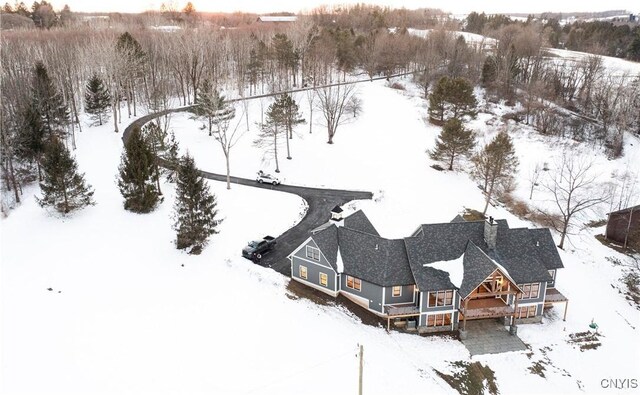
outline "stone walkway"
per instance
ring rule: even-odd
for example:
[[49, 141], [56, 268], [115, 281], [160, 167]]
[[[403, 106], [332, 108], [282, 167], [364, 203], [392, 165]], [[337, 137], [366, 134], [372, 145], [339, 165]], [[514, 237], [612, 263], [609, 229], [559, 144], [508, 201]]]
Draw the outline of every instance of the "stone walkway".
[[493, 319], [485, 319], [481, 320], [467, 321], [467, 339], [462, 341], [472, 355], [489, 354], [526, 350], [526, 346], [518, 336], [510, 334], [508, 330], [500, 323]]

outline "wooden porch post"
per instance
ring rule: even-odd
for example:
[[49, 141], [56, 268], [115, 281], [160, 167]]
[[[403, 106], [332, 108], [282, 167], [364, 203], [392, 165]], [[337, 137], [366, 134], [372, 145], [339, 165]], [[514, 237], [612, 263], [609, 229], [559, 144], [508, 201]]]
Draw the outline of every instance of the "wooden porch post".
[[515, 302], [514, 303], [514, 312], [512, 316], [512, 320], [511, 325], [515, 325], [516, 321], [516, 317], [518, 312], [518, 303], [519, 297], [518, 299], [518, 295], [517, 291], [514, 295]]
[[468, 298], [464, 300], [464, 305], [463, 312], [464, 310], [463, 317], [463, 331], [466, 331], [466, 326], [467, 312], [468, 302]]
[[563, 321], [567, 321], [566, 320], [568, 305], [568, 300], [566, 300], [565, 303], [565, 309], [564, 314]]
[[387, 332], [391, 331], [390, 330], [390, 318], [388, 315], [387, 320]]

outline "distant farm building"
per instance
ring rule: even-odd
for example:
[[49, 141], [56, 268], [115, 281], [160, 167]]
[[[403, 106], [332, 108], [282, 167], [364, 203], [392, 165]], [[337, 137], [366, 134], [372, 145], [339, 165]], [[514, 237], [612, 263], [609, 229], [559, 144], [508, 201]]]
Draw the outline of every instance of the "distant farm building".
[[292, 23], [297, 21], [297, 16], [259, 16], [256, 21], [256, 22], [263, 23]]

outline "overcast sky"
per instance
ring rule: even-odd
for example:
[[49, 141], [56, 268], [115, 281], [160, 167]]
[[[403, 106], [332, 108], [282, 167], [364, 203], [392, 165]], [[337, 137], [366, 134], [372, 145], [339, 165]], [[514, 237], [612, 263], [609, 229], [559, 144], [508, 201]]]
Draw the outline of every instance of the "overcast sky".
[[[636, 0], [612, 0], [606, 1], [582, 0], [552, 0], [522, 1], [518, 2], [503, 0], [487, 0], [483, 1], [461, 0], [382, 0], [373, 1], [353, 0], [328, 1], [318, 0], [231, 0], [225, 1], [203, 0], [191, 0], [198, 11], [219, 11], [224, 12], [241, 11], [261, 13], [280, 11], [297, 12], [301, 10], [313, 8], [320, 4], [372, 3], [413, 9], [426, 7], [437, 8], [454, 13], [467, 13], [473, 11], [483, 11], [489, 13], [538, 13], [547, 11], [558, 12], [567, 12], [578, 11], [585, 12], [624, 9], [640, 13], [640, 2]], [[163, 0], [52, 0], [55, 9], [60, 9], [67, 3], [73, 11], [139, 12], [151, 9], [159, 9]], [[174, 4], [180, 9], [188, 2], [183, 0], [173, 0]], [[164, 0], [170, 3], [172, 0]]]

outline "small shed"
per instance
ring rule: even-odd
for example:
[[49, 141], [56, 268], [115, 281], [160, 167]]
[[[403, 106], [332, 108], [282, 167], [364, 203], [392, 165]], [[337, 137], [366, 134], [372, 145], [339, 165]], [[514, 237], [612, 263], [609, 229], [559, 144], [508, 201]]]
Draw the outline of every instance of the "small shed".
[[612, 212], [608, 214], [608, 219], [605, 234], [605, 238], [622, 244], [625, 248], [630, 245], [636, 244], [640, 244], [640, 205], [635, 206]]

